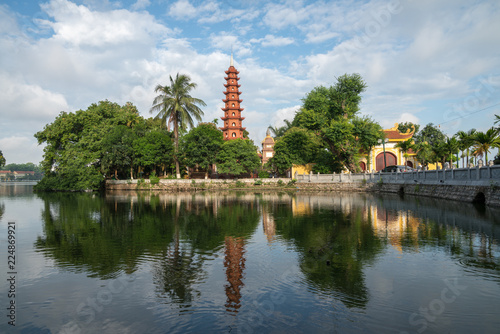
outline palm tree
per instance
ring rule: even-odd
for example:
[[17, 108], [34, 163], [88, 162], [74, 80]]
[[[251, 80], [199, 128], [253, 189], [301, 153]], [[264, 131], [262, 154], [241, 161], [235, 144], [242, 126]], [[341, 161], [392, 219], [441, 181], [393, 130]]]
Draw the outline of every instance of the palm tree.
[[[459, 149], [463, 152], [465, 151], [466, 155], [466, 163], [465, 165], [463, 160], [462, 163], [464, 168], [468, 166], [469, 161], [470, 149], [471, 147], [474, 143], [474, 137], [476, 133], [476, 129], [472, 129], [466, 132], [464, 131], [460, 131], [455, 134], [455, 135], [459, 140]], [[462, 161], [463, 159], [463, 154], [462, 155]]]
[[488, 154], [491, 148], [500, 148], [500, 142], [499, 131], [493, 127], [484, 132], [477, 132], [474, 138], [474, 150], [475, 148], [474, 154], [478, 156], [485, 155], [485, 162], [488, 163], [488, 158], [487, 154]]
[[284, 135], [289, 129], [293, 127], [292, 122], [286, 119], [284, 119], [285, 125], [280, 127], [276, 127], [270, 126], [268, 128], [273, 134], [274, 135], [274, 139], [276, 140]]
[[179, 130], [186, 130], [187, 126], [194, 127], [193, 116], [197, 121], [201, 121], [201, 117], [204, 113], [197, 105], [206, 106], [205, 102], [201, 99], [195, 98], [190, 95], [190, 91], [197, 87], [196, 83], [190, 82], [191, 80], [189, 76], [177, 73], [174, 81], [170, 75], [170, 86], [165, 86], [157, 85], [155, 92], [160, 93], [154, 100], [149, 113], [158, 112], [156, 118], [162, 119], [163, 125], [170, 129], [170, 124], [173, 123], [174, 140], [175, 148], [174, 158], [176, 166], [176, 177], [180, 179], [180, 172], [178, 154]]
[[399, 142], [395, 145], [396, 148], [400, 148], [403, 153], [403, 155], [405, 158], [405, 165], [407, 165], [407, 159], [409, 150], [413, 148], [414, 146], [413, 140], [411, 138], [407, 140]]
[[453, 155], [459, 152], [459, 141], [454, 137], [448, 138], [447, 136], [446, 140], [443, 145], [444, 145], [444, 151], [446, 152], [446, 156], [449, 158], [450, 168], [452, 165]]

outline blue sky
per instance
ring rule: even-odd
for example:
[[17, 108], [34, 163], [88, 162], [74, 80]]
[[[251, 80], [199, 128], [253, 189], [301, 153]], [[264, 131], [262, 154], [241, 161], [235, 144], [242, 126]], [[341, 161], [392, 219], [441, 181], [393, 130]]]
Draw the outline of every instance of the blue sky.
[[255, 143], [260, 145], [268, 125], [283, 125], [283, 119], [292, 119], [304, 96], [317, 85], [333, 85], [337, 77], [346, 73], [360, 73], [368, 85], [361, 107], [361, 113], [372, 117], [386, 129], [401, 121], [439, 124], [447, 135], [473, 128], [484, 131], [493, 125], [494, 115], [500, 113], [500, 6], [499, 1], [447, 0], [341, 1], [181, 0], [177, 1], [157, 0], [120, 1], [104, 0], [63, 0], [31, 1], [0, 1], [0, 148], [9, 163], [40, 162], [44, 146], [38, 146], [33, 136], [62, 111], [76, 111], [104, 99], [123, 104], [128, 101], [134, 103], [144, 117], [150, 117], [149, 111], [157, 84], [167, 84], [169, 75], [187, 73], [198, 86], [193, 95], [206, 101], [204, 121], [222, 117], [224, 72], [228, 68], [232, 46], [236, 67], [239, 71], [246, 127]]

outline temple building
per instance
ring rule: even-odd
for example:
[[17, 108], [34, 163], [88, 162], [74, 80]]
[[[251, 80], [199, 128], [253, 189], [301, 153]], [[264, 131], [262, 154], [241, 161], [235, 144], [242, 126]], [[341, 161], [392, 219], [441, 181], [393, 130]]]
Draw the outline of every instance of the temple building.
[[360, 160], [359, 164], [362, 171], [369, 171], [373, 170], [378, 171], [384, 169], [384, 145], [385, 147], [385, 154], [386, 160], [385, 164], [388, 166], [395, 165], [404, 165], [406, 164], [411, 167], [417, 167], [418, 163], [416, 159], [416, 153], [412, 150], [408, 151], [406, 158], [400, 148], [395, 147], [398, 142], [406, 141], [414, 136], [415, 129], [410, 129], [404, 133], [399, 132], [398, 128], [398, 124], [397, 122], [393, 128], [383, 130], [385, 134], [386, 140], [385, 145], [380, 144], [376, 146]]
[[230, 140], [239, 138], [243, 139], [244, 132], [246, 128], [242, 127], [242, 122], [245, 118], [241, 116], [241, 112], [245, 109], [240, 106], [242, 101], [240, 97], [241, 92], [239, 90], [240, 84], [238, 84], [239, 77], [238, 76], [239, 73], [234, 66], [233, 57], [231, 53], [230, 65], [227, 71], [225, 71], [227, 76], [225, 78], [226, 82], [224, 85], [227, 89], [223, 92], [226, 98], [222, 100], [226, 105], [221, 109], [225, 112], [224, 117], [220, 117], [223, 121], [223, 127], [219, 127], [223, 132], [224, 140]]
[[265, 139], [262, 142], [262, 165], [263, 165], [268, 162], [270, 158], [274, 157], [274, 147], [275, 143], [273, 138], [271, 137], [269, 129], [268, 128]]

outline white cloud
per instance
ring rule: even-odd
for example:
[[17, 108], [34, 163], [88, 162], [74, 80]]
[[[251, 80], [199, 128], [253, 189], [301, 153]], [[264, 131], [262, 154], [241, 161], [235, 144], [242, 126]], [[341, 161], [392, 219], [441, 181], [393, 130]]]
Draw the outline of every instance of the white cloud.
[[125, 10], [114, 10], [103, 12], [92, 11], [88, 8], [82, 5], [79, 6], [66, 0], [52, 0], [51, 2], [41, 5], [42, 9], [55, 20], [53, 21], [45, 21], [45, 24], [51, 27], [55, 31], [54, 39], [76, 46], [107, 47], [114, 45], [129, 43], [144, 43], [144, 40], [149, 41], [155, 35], [160, 36], [172, 32], [164, 26], [156, 22], [153, 16], [144, 12], [132, 12]]
[[131, 8], [134, 10], [139, 10], [147, 8], [151, 3], [150, 0], [137, 0], [135, 4], [133, 4]]
[[169, 11], [169, 15], [177, 19], [186, 20], [191, 19], [197, 16], [198, 14], [198, 10], [188, 1], [190, 0], [180, 0], [171, 5]]
[[0, 139], [0, 149], [2, 152], [7, 164], [12, 163], [24, 163], [31, 162], [37, 164], [42, 160], [42, 154], [43, 146], [38, 146], [37, 141], [32, 137], [13, 136], [9, 137], [5, 137]]
[[264, 38], [258, 39], [251, 39], [250, 42], [253, 43], [260, 43], [264, 47], [270, 47], [268, 46], [276, 47], [289, 45], [294, 43], [294, 39], [290, 37], [277, 37], [273, 35], [267, 34]]

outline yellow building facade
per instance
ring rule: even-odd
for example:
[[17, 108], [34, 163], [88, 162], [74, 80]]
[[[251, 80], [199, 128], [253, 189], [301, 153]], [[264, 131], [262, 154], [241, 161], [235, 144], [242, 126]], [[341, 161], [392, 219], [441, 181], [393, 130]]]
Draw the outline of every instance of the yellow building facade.
[[[362, 171], [372, 172], [372, 170], [377, 171], [382, 170], [384, 166], [399, 165], [407, 165], [415, 168], [418, 166], [418, 162], [416, 158], [416, 154], [412, 149], [407, 153], [408, 157], [405, 158], [401, 149], [396, 147], [397, 143], [411, 139], [414, 133], [414, 128], [402, 134], [398, 129], [398, 122], [392, 128], [383, 130], [385, 134], [386, 141], [385, 145], [380, 144], [372, 148], [372, 150], [367, 154], [365, 153], [364, 157], [360, 160], [359, 165]], [[386, 162], [384, 164], [384, 145], [385, 149]]]

